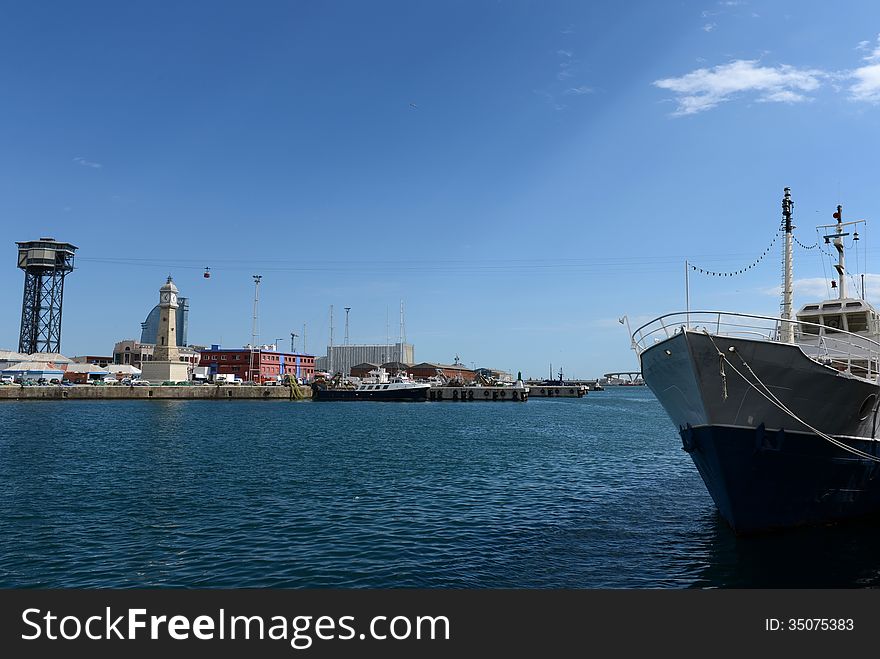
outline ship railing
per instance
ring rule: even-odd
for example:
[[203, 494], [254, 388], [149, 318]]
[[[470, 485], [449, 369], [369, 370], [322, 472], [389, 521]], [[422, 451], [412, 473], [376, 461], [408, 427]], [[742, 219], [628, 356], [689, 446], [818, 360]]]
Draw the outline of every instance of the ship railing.
[[786, 325], [792, 325], [794, 341], [806, 356], [820, 364], [866, 379], [875, 380], [880, 374], [880, 343], [864, 335], [800, 320], [734, 312], [714, 311], [689, 311], [665, 314], [637, 328], [632, 335], [632, 347], [639, 355], [650, 347], [687, 330], [716, 336], [775, 342], [782, 342], [784, 334], [781, 329]]

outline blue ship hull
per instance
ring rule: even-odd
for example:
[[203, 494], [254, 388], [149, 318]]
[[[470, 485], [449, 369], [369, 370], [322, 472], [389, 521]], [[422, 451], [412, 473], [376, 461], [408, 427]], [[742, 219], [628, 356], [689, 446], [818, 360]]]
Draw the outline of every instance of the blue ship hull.
[[[706, 333], [687, 330], [651, 346], [641, 353], [642, 373], [678, 431], [721, 515], [738, 534], [770, 529], [822, 523], [880, 513], [880, 464], [835, 445], [828, 437], [871, 456], [880, 456], [880, 390], [876, 383], [853, 377], [809, 359], [797, 345], [732, 337], [710, 337]], [[730, 356], [721, 368], [719, 350]], [[767, 391], [777, 398], [779, 405], [770, 400]]]
[[[866, 516], [880, 511], [880, 464], [843, 451], [815, 434], [779, 430], [712, 426], [688, 427], [680, 431], [684, 450], [689, 453], [720, 513], [737, 533], [745, 533]], [[848, 445], [874, 455], [878, 455], [878, 442], [851, 438], [844, 440]]]

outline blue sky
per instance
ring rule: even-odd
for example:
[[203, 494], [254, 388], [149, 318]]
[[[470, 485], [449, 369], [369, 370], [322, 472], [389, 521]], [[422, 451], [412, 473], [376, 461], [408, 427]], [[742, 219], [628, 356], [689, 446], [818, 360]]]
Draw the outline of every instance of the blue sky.
[[[187, 2], [7, 2], [0, 5], [0, 226], [7, 245], [0, 297], [7, 314], [0, 326], [0, 347], [17, 348], [23, 274], [15, 268], [15, 242], [47, 235], [79, 245], [77, 268], [66, 284], [62, 349], [66, 354], [109, 353], [115, 340], [135, 337], [169, 272], [191, 301], [190, 341], [235, 346], [250, 341], [254, 273], [261, 273], [260, 339], [267, 342], [307, 326], [308, 351], [322, 354], [327, 342], [329, 305], [336, 306], [336, 341], [342, 341], [344, 306], [351, 306], [351, 342], [384, 342], [387, 317], [395, 339], [400, 299], [406, 304], [406, 332], [420, 360], [465, 362], [544, 375], [551, 363], [578, 378], [637, 367], [619, 316], [636, 321], [684, 308], [684, 259], [706, 268], [737, 270], [763, 253], [777, 229], [782, 187], [792, 187], [798, 236], [808, 246], [840, 202], [847, 218], [868, 218], [859, 265], [867, 264], [870, 299], [880, 296], [872, 221], [878, 213], [875, 159], [880, 147], [880, 7], [870, 2], [737, 2]], [[738, 278], [691, 277], [691, 307], [777, 313], [781, 259], [777, 250]], [[824, 294], [829, 275], [816, 251], [799, 250], [795, 262], [797, 304]]]

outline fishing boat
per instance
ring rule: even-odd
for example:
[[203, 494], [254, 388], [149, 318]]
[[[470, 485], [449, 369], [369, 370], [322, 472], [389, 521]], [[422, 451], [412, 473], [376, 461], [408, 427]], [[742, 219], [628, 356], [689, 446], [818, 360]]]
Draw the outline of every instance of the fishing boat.
[[689, 453], [721, 515], [737, 533], [836, 521], [880, 512], [880, 442], [878, 438], [878, 384], [880, 373], [880, 316], [864, 298], [864, 278], [861, 292], [849, 297], [845, 259], [846, 243], [859, 240], [857, 228], [864, 220], [844, 222], [841, 205], [833, 215], [835, 223], [819, 227], [824, 242], [836, 248], [837, 297], [803, 305], [793, 316], [792, 205], [790, 189], [785, 187], [782, 205], [783, 291], [780, 317], [718, 311], [686, 311], [663, 315], [631, 332], [632, 345], [640, 359], [642, 376], [678, 430], [684, 450]]
[[361, 380], [356, 384], [350, 385], [336, 381], [317, 381], [312, 385], [313, 391], [313, 399], [317, 401], [335, 400], [340, 401], [423, 401], [427, 400], [431, 384], [415, 382], [404, 373], [399, 373], [391, 377], [383, 367], [378, 368], [370, 371], [367, 377]]

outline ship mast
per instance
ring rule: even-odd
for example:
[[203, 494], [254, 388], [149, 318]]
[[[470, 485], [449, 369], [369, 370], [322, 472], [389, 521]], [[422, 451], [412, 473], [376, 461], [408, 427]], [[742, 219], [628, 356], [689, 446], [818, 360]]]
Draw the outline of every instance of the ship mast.
[[846, 297], [845, 259], [845, 251], [843, 243], [842, 236], [847, 235], [843, 233], [842, 212], [842, 206], [837, 204], [837, 210], [834, 216], [837, 221], [833, 242], [834, 246], [838, 252], [838, 262], [835, 266], [839, 276], [839, 299], [844, 300]]
[[[823, 236], [825, 244], [833, 244], [838, 253], [838, 263], [834, 265], [839, 277], [839, 283], [838, 287], [839, 291], [838, 299], [844, 300], [847, 297], [846, 290], [845, 247], [843, 239], [851, 234], [847, 231], [843, 231], [845, 227], [854, 226], [865, 222], [865, 220], [858, 220], [847, 222], [843, 222], [842, 215], [842, 206], [838, 205], [836, 211], [833, 216], [837, 221], [835, 225], [822, 225], [818, 228], [825, 229], [834, 229], [834, 232]], [[859, 236], [858, 232], [854, 230], [852, 235], [854, 242], [859, 240]]]
[[784, 227], [783, 299], [782, 304], [782, 321], [780, 340], [785, 343], [794, 343], [794, 326], [792, 322], [793, 275], [792, 254], [792, 231], [794, 227], [792, 223], [792, 212], [793, 204], [789, 187], [785, 187], [782, 208]]

